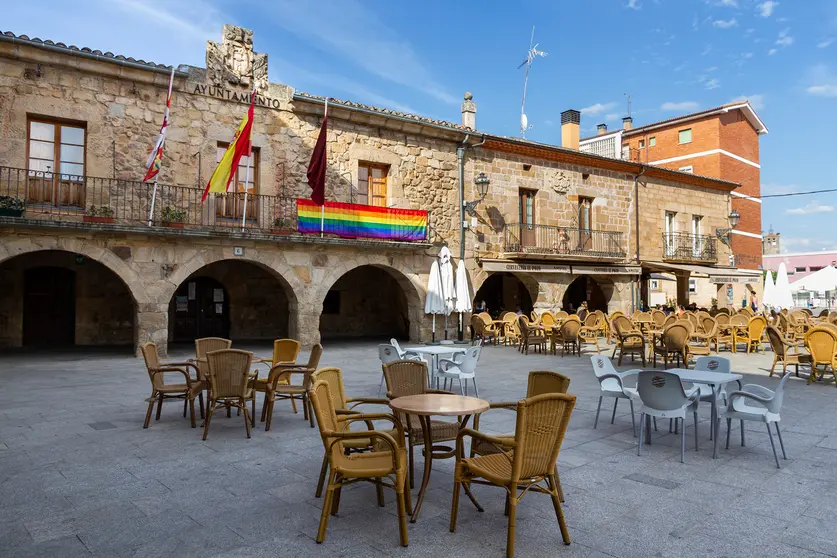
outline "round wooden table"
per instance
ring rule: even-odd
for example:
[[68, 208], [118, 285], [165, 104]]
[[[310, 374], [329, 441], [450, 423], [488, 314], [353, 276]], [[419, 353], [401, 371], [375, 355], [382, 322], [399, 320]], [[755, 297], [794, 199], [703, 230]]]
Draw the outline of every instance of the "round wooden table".
[[416, 522], [429, 481], [435, 449], [441, 452], [435, 455], [440, 458], [451, 456], [451, 450], [443, 446], [433, 446], [431, 432], [430, 417], [435, 415], [440, 416], [456, 416], [461, 417], [459, 424], [460, 430], [466, 427], [471, 415], [484, 412], [489, 409], [489, 402], [478, 398], [449, 394], [421, 394], [395, 398], [388, 403], [394, 411], [418, 417], [421, 426], [424, 440], [424, 472], [416, 503], [411, 518], [411, 522]]

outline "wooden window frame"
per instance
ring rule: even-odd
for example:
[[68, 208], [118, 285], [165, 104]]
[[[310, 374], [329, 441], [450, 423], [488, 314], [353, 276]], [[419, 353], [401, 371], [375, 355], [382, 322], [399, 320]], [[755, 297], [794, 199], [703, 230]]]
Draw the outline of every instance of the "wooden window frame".
[[[27, 173], [27, 184], [25, 197], [36, 209], [38, 205], [66, 206], [80, 208], [84, 208], [86, 203], [86, 195], [85, 178], [87, 174], [87, 147], [89, 143], [87, 122], [41, 115], [27, 114], [26, 133], [25, 166]], [[30, 169], [31, 137], [31, 123], [47, 124], [54, 127], [53, 142], [53, 168], [49, 171], [41, 171]], [[82, 175], [61, 173], [61, 126], [80, 128], [83, 132], [83, 140]], [[37, 173], [43, 173], [40, 177]]]
[[[693, 129], [691, 128], [687, 128], [679, 130], [678, 131], [678, 144], [681, 145], [692, 143], [693, 139]], [[689, 132], [689, 140], [687, 141], [682, 141], [682, 137], [681, 135], [685, 132]]]
[[[235, 184], [234, 191], [215, 194], [216, 217], [224, 222], [228, 220], [231, 225], [239, 224], [244, 216], [244, 191], [239, 191], [238, 187], [241, 169], [240, 164], [236, 169]], [[260, 212], [260, 170], [260, 147], [252, 147], [253, 164], [251, 168], [253, 173], [252, 178], [253, 192], [249, 192], [247, 203], [247, 221], [253, 221], [259, 218]], [[218, 141], [216, 148], [216, 160], [220, 149], [226, 150], [230, 143]], [[242, 183], [246, 181], [246, 175], [240, 179]]]
[[[252, 167], [253, 173], [252, 179], [253, 185], [253, 189], [254, 191], [249, 194], [256, 195], [260, 194], [260, 147], [252, 147], [253, 163]], [[229, 146], [229, 142], [222, 142], [218, 141], [216, 148], [216, 157], [217, 160], [217, 149], [222, 149], [226, 150]], [[227, 193], [245, 193], [237, 191], [237, 186], [239, 182], [239, 173], [241, 170], [240, 165], [236, 170], [236, 176], [235, 180], [236, 186], [236, 191]], [[246, 175], [245, 177], [241, 177], [243, 183], [246, 179]]]
[[[537, 222], [537, 211], [535, 202], [538, 192], [539, 191], [527, 188], [519, 188], [518, 192], [519, 220], [521, 226], [526, 225], [531, 230]], [[532, 199], [531, 205], [532, 209], [531, 223], [525, 218], [526, 208], [523, 200], [528, 197]]]
[[[366, 196], [366, 204], [360, 204], [379, 207], [389, 207], [389, 177], [390, 165], [379, 163], [375, 163], [367, 161], [358, 161], [357, 166], [357, 186], [356, 190], [360, 196], [365, 194], [360, 194], [361, 190], [360, 185], [360, 169], [365, 168], [367, 172], [365, 198]], [[372, 170], [378, 170], [383, 172], [384, 186], [385, 193], [383, 197], [383, 205], [379, 204], [371, 203], [382, 196], [375, 196], [372, 184]]]

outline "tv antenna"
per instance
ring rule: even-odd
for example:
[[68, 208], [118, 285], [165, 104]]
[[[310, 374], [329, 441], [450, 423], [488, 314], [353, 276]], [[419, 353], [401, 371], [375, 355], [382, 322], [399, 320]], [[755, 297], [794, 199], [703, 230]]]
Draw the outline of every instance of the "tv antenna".
[[520, 127], [520, 137], [524, 139], [526, 131], [532, 128], [528, 123], [527, 117], [525, 113], [525, 104], [528, 81], [529, 74], [529, 70], [536, 56], [546, 57], [548, 53], [537, 50], [538, 43], [533, 46], [535, 27], [533, 26], [530, 42], [530, 47], [527, 53], [527, 58], [517, 67], [519, 69], [526, 65], [523, 95], [521, 108]]
[[630, 93], [624, 93], [624, 94], [627, 98], [627, 117], [631, 117], [631, 97]]

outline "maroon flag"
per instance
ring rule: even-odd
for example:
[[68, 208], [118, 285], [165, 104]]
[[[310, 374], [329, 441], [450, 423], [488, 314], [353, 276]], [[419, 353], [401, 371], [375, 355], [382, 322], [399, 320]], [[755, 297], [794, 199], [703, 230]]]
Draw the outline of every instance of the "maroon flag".
[[325, 184], [327, 161], [327, 152], [326, 148], [327, 134], [327, 100], [326, 98], [324, 116], [318, 138], [314, 148], [307, 172], [308, 182], [312, 190], [311, 196], [311, 200], [322, 207], [324, 203]]

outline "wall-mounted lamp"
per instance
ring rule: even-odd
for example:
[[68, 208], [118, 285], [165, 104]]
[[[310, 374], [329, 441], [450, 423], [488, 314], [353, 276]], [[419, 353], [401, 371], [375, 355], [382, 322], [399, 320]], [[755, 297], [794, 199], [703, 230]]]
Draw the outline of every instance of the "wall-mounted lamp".
[[716, 229], [716, 234], [717, 238], [721, 240], [725, 245], [731, 248], [730, 239], [730, 234], [732, 230], [736, 228], [740, 221], [740, 215], [737, 210], [733, 209], [728, 217], [730, 228]]
[[469, 215], [474, 216], [477, 205], [483, 201], [487, 195], [490, 184], [490, 179], [484, 172], [480, 172], [474, 179], [476, 190], [479, 196], [479, 199], [471, 202], [465, 202], [464, 205], [465, 210]]

